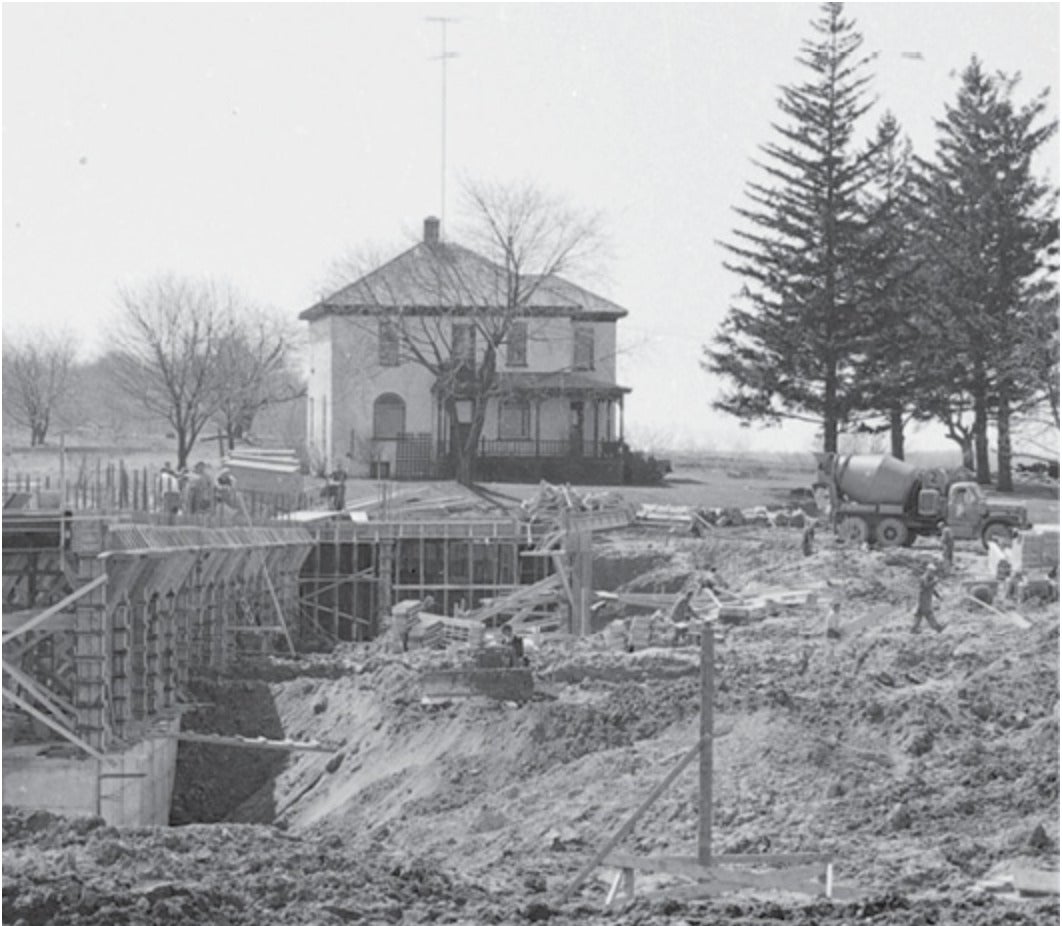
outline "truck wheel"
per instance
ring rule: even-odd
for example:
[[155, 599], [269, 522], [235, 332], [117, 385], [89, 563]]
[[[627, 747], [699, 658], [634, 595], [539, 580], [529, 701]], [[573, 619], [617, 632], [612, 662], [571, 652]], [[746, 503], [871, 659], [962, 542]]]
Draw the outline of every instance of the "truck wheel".
[[1004, 548], [1010, 546], [1011, 538], [1011, 530], [1008, 524], [1000, 522], [991, 522], [984, 527], [981, 536], [982, 544], [987, 551], [989, 549], [989, 545], [992, 541]]
[[845, 544], [860, 545], [867, 542], [869, 537], [869, 526], [863, 518], [849, 515], [841, 520], [837, 529], [837, 535]]
[[875, 533], [876, 540], [882, 547], [894, 547], [908, 545], [909, 530], [901, 519], [893, 517], [886, 517], [878, 524]]

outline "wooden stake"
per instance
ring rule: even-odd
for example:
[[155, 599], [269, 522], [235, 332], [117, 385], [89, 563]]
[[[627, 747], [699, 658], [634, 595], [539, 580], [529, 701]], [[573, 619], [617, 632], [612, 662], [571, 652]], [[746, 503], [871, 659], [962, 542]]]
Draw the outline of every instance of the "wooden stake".
[[700, 803], [698, 837], [698, 860], [705, 868], [711, 864], [713, 747], [712, 741], [714, 705], [714, 626], [707, 622], [702, 626], [701, 639], [701, 714], [700, 763]]

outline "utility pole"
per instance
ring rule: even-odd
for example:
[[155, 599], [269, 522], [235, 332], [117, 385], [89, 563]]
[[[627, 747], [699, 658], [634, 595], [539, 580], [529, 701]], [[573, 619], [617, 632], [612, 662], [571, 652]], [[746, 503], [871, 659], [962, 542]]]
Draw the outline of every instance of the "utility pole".
[[458, 57], [458, 53], [447, 51], [447, 24], [461, 21], [452, 17], [425, 17], [427, 21], [438, 22], [441, 27], [441, 54], [428, 60], [439, 60], [441, 64], [441, 184], [440, 221], [440, 235], [445, 233], [446, 182], [447, 134], [447, 60]]

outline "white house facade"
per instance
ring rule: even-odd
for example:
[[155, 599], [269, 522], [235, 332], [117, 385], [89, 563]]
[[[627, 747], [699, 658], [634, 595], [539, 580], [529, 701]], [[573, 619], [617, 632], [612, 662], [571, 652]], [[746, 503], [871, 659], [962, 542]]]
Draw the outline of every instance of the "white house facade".
[[[468, 299], [477, 307], [440, 306], [440, 289], [429, 283], [444, 269], [459, 274], [464, 286], [477, 286], [490, 262], [470, 251], [440, 239], [437, 219], [426, 219], [424, 240], [405, 253], [300, 313], [309, 326], [309, 379], [306, 441], [311, 453], [327, 466], [342, 466], [350, 475], [387, 478], [428, 478], [446, 476], [451, 418], [445, 411], [436, 376], [409, 332], [426, 331], [423, 351], [445, 349], [481, 364], [485, 347], [472, 313], [485, 311], [483, 299]], [[505, 320], [506, 336], [496, 353], [497, 369], [478, 446], [477, 479], [539, 479], [613, 483], [622, 480], [623, 398], [629, 390], [616, 383], [616, 325], [626, 310], [563, 279], [552, 277], [538, 281], [533, 295]]]

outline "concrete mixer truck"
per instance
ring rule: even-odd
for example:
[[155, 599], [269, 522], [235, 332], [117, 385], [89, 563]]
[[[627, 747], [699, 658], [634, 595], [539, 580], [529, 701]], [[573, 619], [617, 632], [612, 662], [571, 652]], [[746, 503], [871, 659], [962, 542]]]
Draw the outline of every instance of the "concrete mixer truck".
[[815, 486], [817, 494], [828, 494], [828, 508], [838, 536], [847, 542], [876, 544], [882, 546], [909, 546], [921, 535], [936, 535], [944, 525], [951, 527], [955, 539], [980, 539], [987, 550], [988, 542], [1009, 539], [1012, 528], [1025, 529], [1031, 526], [1024, 505], [990, 502], [976, 483], [965, 481], [950, 482], [944, 469], [920, 469], [888, 455], [852, 455], [823, 453], [815, 455], [819, 466]]

